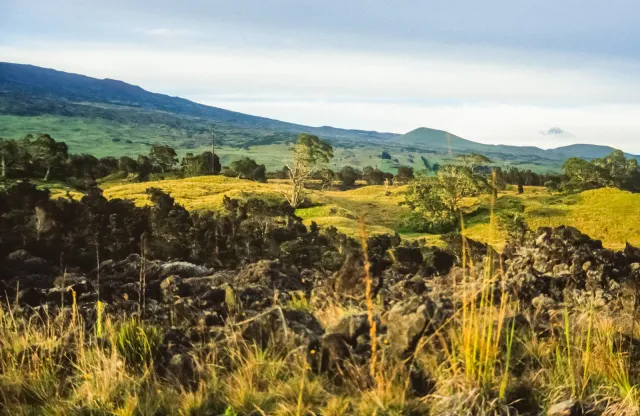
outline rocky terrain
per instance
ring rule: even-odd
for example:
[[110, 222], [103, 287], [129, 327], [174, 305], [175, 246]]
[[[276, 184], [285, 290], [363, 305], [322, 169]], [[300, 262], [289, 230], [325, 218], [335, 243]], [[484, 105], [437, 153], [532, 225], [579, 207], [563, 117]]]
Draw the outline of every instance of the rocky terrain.
[[[452, 237], [449, 248], [444, 250], [415, 243], [403, 243], [390, 236], [369, 237], [366, 259], [357, 249], [345, 256], [341, 266], [332, 269], [296, 264], [285, 257], [261, 259], [232, 267], [196, 264], [185, 261], [151, 259], [133, 253], [120, 260], [103, 260], [96, 268], [62, 267], [21, 248], [7, 254], [0, 266], [0, 288], [8, 310], [26, 319], [45, 318], [72, 307], [81, 317], [86, 332], [91, 333], [103, 316], [126, 320], [132, 317], [160, 329], [158, 344], [153, 347], [152, 364], [158, 377], [178, 380], [183, 389], [196, 389], [204, 376], [196, 360], [206, 345], [236, 343], [238, 335], [247, 344], [260, 346], [283, 345], [304, 351], [312, 372], [325, 375], [336, 385], [349, 382], [353, 368], [367, 368], [375, 357], [402, 363], [409, 369], [409, 390], [413, 398], [426, 398], [438, 389], [438, 380], [414, 363], [417, 350], [425, 348], [425, 343], [446, 341], [447, 333], [443, 331], [471, 303], [500, 305], [508, 297], [510, 311], [502, 327], [515, 331], [531, 331], [540, 339], [562, 336], [562, 329], [557, 326], [558, 316], [587, 306], [604, 314], [623, 312], [626, 302], [635, 302], [635, 283], [640, 276], [640, 249], [628, 246], [622, 253], [604, 249], [600, 243], [572, 228], [542, 228], [510, 243], [501, 255], [483, 244]], [[515, 382], [510, 388], [499, 413], [538, 413], [543, 406], [527, 389]], [[550, 414], [580, 414], [586, 410], [602, 412], [606, 404], [572, 398], [549, 409]], [[523, 358], [511, 366], [514, 380], [534, 364]], [[319, 317], [330, 303], [352, 313], [341, 313], [329, 320]], [[472, 288], [479, 288], [475, 302]], [[368, 279], [371, 295], [366, 296]]]

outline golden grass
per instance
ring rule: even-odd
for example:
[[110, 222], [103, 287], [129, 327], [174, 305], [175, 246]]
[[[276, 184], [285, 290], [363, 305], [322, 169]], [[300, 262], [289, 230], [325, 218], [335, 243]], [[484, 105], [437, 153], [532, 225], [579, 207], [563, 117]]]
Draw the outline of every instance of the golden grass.
[[575, 196], [545, 196], [533, 198], [524, 198], [526, 219], [531, 227], [568, 225], [575, 227], [593, 238], [601, 240], [606, 247], [614, 249], [622, 249], [627, 241], [636, 246], [640, 245], [640, 194], [634, 194], [614, 188], [605, 188], [583, 192]]
[[[574, 195], [551, 195], [543, 187], [525, 187], [524, 195], [518, 195], [512, 187], [499, 195], [495, 207], [497, 215], [505, 208], [510, 199], [521, 201], [526, 221], [533, 230], [539, 227], [565, 225], [575, 227], [593, 238], [600, 239], [607, 248], [622, 249], [627, 241], [635, 245], [640, 245], [640, 195], [614, 189], [601, 189]], [[305, 190], [307, 197], [320, 206], [298, 209], [297, 213], [308, 226], [314, 221], [321, 226], [335, 226], [339, 231], [357, 238], [360, 230], [357, 218], [365, 217], [367, 234], [394, 233], [398, 228], [402, 217], [410, 212], [408, 207], [400, 206], [406, 186], [391, 186], [388, 192], [381, 186], [366, 186], [346, 191], [330, 190], [322, 192], [317, 190]], [[103, 184], [105, 197], [130, 199], [141, 206], [150, 202], [144, 191], [153, 186], [168, 192], [189, 210], [220, 210], [224, 196], [241, 199], [260, 197], [278, 201], [283, 201], [280, 191], [288, 186], [287, 181], [273, 180], [265, 184], [220, 176], [206, 176], [193, 178], [135, 183]], [[486, 214], [473, 215], [467, 220], [466, 237], [486, 243], [490, 233], [488, 202], [478, 204]], [[410, 239], [425, 238], [433, 245], [442, 245], [438, 235], [418, 233], [402, 233], [403, 237]], [[503, 247], [506, 237], [505, 231], [494, 230], [494, 240], [498, 248]], [[61, 191], [54, 194], [60, 196], [65, 192]], [[478, 201], [470, 200], [468, 206]]]

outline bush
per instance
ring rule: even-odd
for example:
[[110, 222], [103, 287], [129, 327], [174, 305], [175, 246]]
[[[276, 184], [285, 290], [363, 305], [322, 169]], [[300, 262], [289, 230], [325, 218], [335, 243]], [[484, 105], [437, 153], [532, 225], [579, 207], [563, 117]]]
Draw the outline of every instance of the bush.
[[401, 218], [399, 228], [406, 232], [434, 233], [439, 234], [454, 231], [457, 227], [457, 221], [453, 218], [446, 220], [431, 221], [419, 213], [414, 211]]

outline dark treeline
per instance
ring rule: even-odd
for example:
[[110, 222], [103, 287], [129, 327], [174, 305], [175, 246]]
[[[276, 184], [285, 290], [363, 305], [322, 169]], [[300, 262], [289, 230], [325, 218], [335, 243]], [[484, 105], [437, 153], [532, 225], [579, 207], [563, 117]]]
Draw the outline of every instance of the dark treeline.
[[321, 237], [315, 227], [309, 233], [288, 204], [270, 205], [262, 200], [254, 199], [244, 202], [225, 198], [224, 210], [219, 213], [188, 211], [167, 194], [155, 188], [147, 189], [152, 205], [147, 207], [136, 207], [130, 200], [106, 199], [98, 188], [92, 188], [79, 200], [65, 198], [51, 199], [48, 190], [39, 189], [33, 184], [21, 181], [0, 193], [0, 259], [18, 249], [23, 249], [54, 263], [90, 269], [96, 265], [96, 258], [119, 260], [133, 253], [145, 254], [149, 259], [182, 260], [220, 267], [231, 267], [265, 258], [277, 258], [295, 254], [297, 263], [310, 267], [322, 257], [318, 248], [329, 245], [327, 237]]
[[523, 170], [513, 167], [504, 170], [500, 169], [499, 174], [502, 179], [506, 184], [520, 186], [544, 186], [547, 182], [559, 179], [560, 175], [552, 173], [544, 173], [540, 174], [532, 171], [529, 169]]
[[[199, 154], [187, 153], [180, 162], [175, 149], [167, 145], [153, 143], [148, 154], [133, 156], [123, 156], [119, 158], [109, 156], [98, 158], [89, 154], [71, 154], [64, 142], [57, 141], [48, 134], [43, 134], [38, 136], [28, 135], [19, 140], [7, 140], [0, 138], [0, 175], [4, 178], [28, 178], [63, 181], [78, 188], [89, 189], [98, 179], [119, 173], [118, 179], [127, 179], [143, 182], [149, 180], [152, 174], [162, 174], [174, 172], [184, 176], [213, 175], [221, 173], [222, 167], [218, 156], [209, 151]], [[228, 171], [230, 175], [239, 175], [234, 171]]]
[[[32, 178], [46, 181], [52, 179], [65, 182], [79, 189], [90, 189], [98, 179], [112, 176], [116, 179], [144, 182], [154, 178], [162, 179], [169, 173], [181, 177], [221, 174], [227, 176], [262, 182], [272, 179], [290, 179], [288, 168], [268, 173], [265, 166], [248, 157], [243, 157], [223, 167], [217, 154], [207, 150], [200, 154], [188, 153], [180, 160], [172, 147], [162, 144], [153, 144], [148, 154], [116, 158], [111, 156], [99, 158], [89, 154], [70, 154], [66, 143], [57, 141], [47, 134], [37, 136], [29, 135], [19, 140], [7, 140], [0, 138], [0, 177], [5, 178]], [[606, 157], [589, 161], [579, 158], [570, 158], [563, 166], [564, 174], [538, 173], [513, 167], [507, 169], [491, 168], [491, 161], [482, 155], [472, 154], [459, 156], [456, 163], [490, 175], [492, 169], [496, 170], [499, 185], [509, 184], [514, 185], [522, 192], [524, 186], [545, 186], [553, 192], [576, 192], [604, 187], [614, 187], [633, 192], [640, 192], [640, 173], [637, 159], [627, 159], [622, 151], [615, 151]], [[322, 189], [330, 187], [337, 181], [344, 187], [354, 187], [357, 181], [364, 181], [367, 185], [404, 184], [414, 179], [414, 171], [411, 167], [399, 166], [395, 175], [367, 165], [362, 170], [346, 165], [335, 171], [327, 167], [313, 171], [312, 179], [319, 181]], [[436, 176], [442, 167], [437, 164], [431, 164], [422, 156], [425, 172]]]
[[[217, 154], [207, 151], [200, 154], [188, 153], [180, 160], [172, 147], [161, 144], [153, 144], [148, 154], [143, 154], [136, 156], [123, 156], [118, 158], [110, 156], [99, 158], [89, 154], [70, 154], [66, 143], [58, 141], [47, 134], [37, 136], [29, 135], [20, 140], [7, 140], [0, 138], [0, 175], [4, 178], [30, 178], [42, 180], [56, 180], [65, 182], [79, 189], [88, 189], [94, 185], [96, 180], [114, 175], [113, 179], [124, 179], [142, 182], [149, 181], [154, 173], [160, 179], [169, 173], [184, 177], [221, 174], [225, 176], [265, 182], [269, 179], [290, 179], [287, 167], [268, 173], [265, 166], [248, 157], [243, 157], [223, 167]], [[326, 168], [314, 172], [313, 179], [320, 180], [323, 189], [338, 181], [345, 187], [354, 186], [360, 179], [370, 185], [377, 185], [407, 182], [413, 178], [413, 169], [405, 166], [398, 167], [396, 175], [368, 166], [360, 170], [347, 165], [336, 171]]]
[[[400, 166], [395, 174], [383, 171], [378, 168], [367, 166], [361, 170], [347, 165], [337, 171], [327, 168], [321, 169], [314, 173], [313, 179], [321, 181], [323, 189], [336, 180], [344, 187], [350, 187], [355, 185], [357, 181], [365, 181], [367, 185], [400, 184], [404, 184], [414, 178], [414, 172], [413, 168], [405, 166]], [[273, 179], [288, 179], [288, 171], [286, 167], [281, 168], [283, 169], [273, 172], [268, 172], [267, 177]]]

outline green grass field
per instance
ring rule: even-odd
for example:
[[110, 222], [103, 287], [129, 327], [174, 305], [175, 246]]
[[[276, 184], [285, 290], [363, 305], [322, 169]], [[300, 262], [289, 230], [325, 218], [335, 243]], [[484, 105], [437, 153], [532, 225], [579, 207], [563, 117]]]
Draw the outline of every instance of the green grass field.
[[[524, 195], [518, 195], [512, 188], [501, 193], [495, 204], [495, 214], [508, 210], [515, 206], [522, 206], [526, 220], [531, 228], [566, 225], [575, 227], [594, 238], [601, 239], [606, 247], [622, 249], [627, 241], [635, 245], [640, 245], [640, 218], [637, 214], [640, 207], [640, 195], [613, 189], [601, 189], [574, 195], [551, 195], [544, 188], [526, 187]], [[359, 221], [363, 216], [369, 233], [391, 233], [399, 230], [402, 217], [409, 213], [409, 208], [400, 205], [406, 188], [402, 186], [390, 187], [387, 194], [384, 186], [365, 186], [351, 190], [343, 191], [333, 190], [322, 192], [310, 189], [307, 195], [317, 206], [297, 210], [297, 214], [302, 217], [307, 225], [314, 221], [321, 226], [334, 226], [346, 234], [357, 235], [359, 228]], [[286, 181], [274, 181], [264, 184], [234, 178], [205, 176], [192, 178], [136, 183], [116, 183], [103, 185], [106, 197], [130, 199], [139, 204], [149, 203], [144, 190], [151, 187], [156, 187], [170, 193], [180, 203], [190, 210], [220, 210], [224, 196], [243, 199], [254, 197], [282, 200], [282, 192], [288, 188]], [[470, 238], [487, 242], [490, 237], [490, 203], [483, 201], [465, 216], [466, 233]], [[401, 232], [404, 238], [425, 238], [433, 244], [440, 244], [439, 235]], [[505, 232], [496, 228], [493, 243], [499, 247], [504, 244]]]
[[[0, 137], [11, 139], [21, 139], [27, 134], [39, 134], [48, 133], [57, 140], [66, 142], [71, 153], [88, 153], [97, 157], [148, 154], [152, 143], [167, 144], [175, 148], [180, 157], [189, 152], [198, 153], [209, 150], [210, 137], [208, 133], [200, 133], [199, 128], [209, 126], [201, 121], [194, 120], [190, 123], [176, 124], [162, 122], [162, 118], [156, 122], [140, 122], [131, 114], [125, 113], [122, 120], [110, 120], [98, 117], [41, 115], [27, 117], [8, 115], [0, 115]], [[417, 171], [425, 168], [421, 156], [425, 157], [430, 164], [449, 164], [454, 158], [446, 152], [427, 153], [396, 146], [392, 150], [376, 143], [364, 144], [353, 147], [346, 147], [336, 144], [333, 158], [329, 167], [335, 170], [347, 165], [360, 169], [369, 166], [376, 167], [387, 172], [395, 173], [398, 166], [410, 166]], [[219, 142], [215, 149], [224, 167], [233, 161], [246, 156], [254, 159], [271, 171], [281, 169], [290, 155], [290, 145], [279, 139], [272, 143], [252, 144], [248, 137], [252, 135], [259, 137], [266, 133], [260, 130], [247, 129], [246, 131], [222, 130], [218, 132]], [[523, 169], [544, 172], [559, 166], [545, 166], [522, 162], [512, 161], [513, 165]], [[381, 160], [382, 150], [387, 150], [395, 160]], [[159, 117], [164, 113], [153, 113]], [[496, 163], [502, 162], [494, 158]]]

